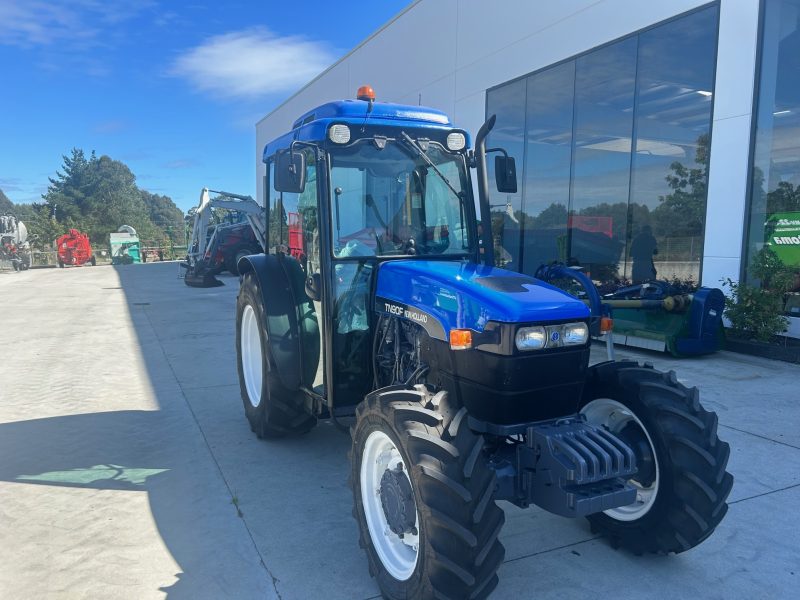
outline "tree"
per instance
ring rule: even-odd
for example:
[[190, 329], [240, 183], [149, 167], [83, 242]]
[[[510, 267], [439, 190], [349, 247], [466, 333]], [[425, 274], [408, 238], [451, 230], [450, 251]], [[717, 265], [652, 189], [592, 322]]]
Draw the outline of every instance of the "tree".
[[73, 225], [80, 220], [85, 213], [83, 209], [88, 189], [90, 168], [97, 160], [93, 151], [88, 161], [82, 149], [73, 148], [70, 156], [64, 155], [62, 171], [57, 171], [55, 178], [48, 178], [50, 183], [47, 191], [43, 198], [57, 220], [66, 224]]
[[698, 166], [694, 168], [688, 168], [678, 161], [674, 161], [670, 166], [671, 173], [666, 176], [667, 183], [673, 191], [668, 195], [659, 197], [660, 204], [652, 213], [655, 229], [655, 234], [659, 237], [692, 237], [702, 235], [704, 225], [707, 193], [709, 146], [709, 134], [703, 134], [698, 137], [696, 145], [695, 162]]
[[566, 228], [568, 217], [567, 207], [563, 204], [557, 203], [552, 203], [537, 216], [533, 218], [533, 228], [541, 229], [560, 228]]
[[183, 241], [183, 214], [169, 197], [153, 194], [138, 188], [135, 176], [126, 164], [104, 155], [98, 158], [93, 151], [88, 159], [81, 149], [73, 148], [71, 155], [63, 157], [63, 166], [50, 181], [47, 192], [42, 196], [44, 203], [33, 205], [31, 221], [43, 239], [51, 240], [73, 227], [86, 232], [95, 244], [103, 245], [107, 242], [109, 233], [117, 231], [121, 225], [129, 225], [135, 228], [142, 241], [164, 243], [168, 239], [179, 243]]
[[184, 217], [183, 213], [168, 196], [153, 194], [142, 189], [140, 193], [148, 214], [150, 220], [156, 228], [161, 230], [167, 238], [173, 242], [180, 244], [184, 242]]
[[0, 189], [0, 215], [8, 213], [14, 213], [15, 206], [13, 202], [6, 196], [2, 189]]
[[800, 185], [796, 186], [789, 182], [785, 181], [781, 181], [777, 185], [775, 189], [767, 194], [767, 214], [771, 214], [781, 212], [800, 212]]

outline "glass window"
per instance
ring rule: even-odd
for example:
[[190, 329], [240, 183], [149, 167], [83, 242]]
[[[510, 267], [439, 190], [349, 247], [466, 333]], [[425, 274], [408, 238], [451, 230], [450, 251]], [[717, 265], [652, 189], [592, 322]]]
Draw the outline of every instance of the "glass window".
[[[498, 147], [504, 148], [509, 156], [514, 157], [519, 169], [524, 163], [525, 106], [526, 97], [526, 81], [521, 79], [492, 91], [487, 97], [487, 116], [498, 115], [495, 126], [487, 138], [487, 148]], [[520, 222], [522, 206], [522, 186], [518, 186], [518, 192], [514, 194], [500, 193], [491, 182], [489, 188], [489, 198], [496, 265], [520, 271], [520, 239], [521, 231]], [[487, 160], [487, 166], [489, 181], [494, 182], [494, 155], [490, 154]]]
[[630, 229], [625, 277], [636, 283], [655, 278], [698, 282], [702, 253], [707, 191], [709, 135], [711, 124], [712, 95], [716, 40], [707, 33], [716, 29], [717, 7], [711, 7], [640, 34], [637, 85], [636, 134], [629, 215]]
[[627, 235], [627, 213], [629, 189], [637, 40], [633, 37], [602, 48], [577, 59], [575, 90], [575, 134], [573, 156], [572, 198], [570, 207], [568, 263], [582, 265], [594, 280], [603, 282], [615, 280], [621, 275], [619, 268]]
[[462, 156], [449, 153], [436, 144], [429, 144], [426, 154], [434, 166], [430, 166], [412, 147], [390, 140], [382, 150], [370, 141], [363, 141], [332, 152], [331, 185], [333, 189], [332, 199], [334, 255], [339, 258], [382, 255], [435, 255], [468, 253], [472, 247], [466, 226], [464, 202], [465, 165]]
[[712, 5], [487, 92], [487, 115], [497, 114], [498, 124], [490, 137], [490, 146], [504, 146], [523, 168], [519, 195], [491, 194], [497, 265], [533, 274], [541, 264], [556, 261], [582, 265], [598, 284], [678, 278], [698, 281], [706, 204], [708, 143], [710, 136], [718, 7]]
[[[281, 251], [294, 257], [311, 273], [319, 272], [319, 239], [316, 165], [313, 152], [304, 149], [306, 156], [306, 184], [303, 193], [276, 192], [271, 188], [268, 198], [270, 226], [269, 237], [269, 244], [272, 251]], [[274, 162], [269, 162], [270, 181], [274, 181]]]
[[566, 262], [567, 229], [571, 171], [575, 61], [570, 61], [527, 78], [527, 129], [525, 155], [524, 203], [521, 220], [523, 224], [522, 259], [522, 272], [533, 275], [539, 265], [558, 259], [562, 262]]
[[[758, 86], [755, 144], [751, 177], [752, 181], [746, 267], [750, 265], [758, 252], [765, 248], [771, 249], [786, 266], [800, 270], [800, 77], [800, 0], [765, 0], [763, 21], [760, 79]], [[752, 275], [746, 271], [746, 277], [752, 283], [758, 283]]]

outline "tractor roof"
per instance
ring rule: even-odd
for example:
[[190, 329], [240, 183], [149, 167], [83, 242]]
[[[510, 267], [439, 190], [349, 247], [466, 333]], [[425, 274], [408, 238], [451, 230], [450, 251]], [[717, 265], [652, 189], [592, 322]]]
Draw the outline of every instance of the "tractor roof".
[[295, 140], [314, 142], [324, 141], [329, 126], [334, 123], [341, 123], [360, 126], [365, 124], [408, 129], [452, 129], [453, 125], [445, 113], [436, 109], [420, 106], [374, 102], [372, 112], [367, 112], [369, 102], [362, 100], [342, 100], [323, 104], [305, 113], [294, 122], [292, 131], [267, 144], [264, 150], [263, 159], [270, 157], [278, 150], [286, 148]]

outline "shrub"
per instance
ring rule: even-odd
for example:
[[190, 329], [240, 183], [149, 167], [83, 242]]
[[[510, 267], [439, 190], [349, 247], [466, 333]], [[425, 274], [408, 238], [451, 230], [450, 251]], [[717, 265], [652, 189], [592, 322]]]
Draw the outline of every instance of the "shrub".
[[725, 278], [722, 286], [730, 289], [730, 293], [725, 302], [725, 316], [730, 320], [732, 332], [738, 337], [749, 338], [767, 342], [771, 341], [774, 335], [784, 332], [788, 325], [788, 319], [782, 315], [782, 295], [769, 290]]
[[771, 341], [774, 336], [784, 332], [788, 325], [788, 320], [783, 314], [783, 306], [784, 294], [793, 286], [795, 275], [794, 270], [786, 266], [770, 248], [764, 247], [753, 258], [750, 273], [762, 283], [759, 287], [740, 282], [735, 282], [729, 278], [723, 279], [723, 286], [731, 291], [726, 299], [725, 316], [730, 320], [733, 333], [738, 337], [751, 338], [766, 342]]

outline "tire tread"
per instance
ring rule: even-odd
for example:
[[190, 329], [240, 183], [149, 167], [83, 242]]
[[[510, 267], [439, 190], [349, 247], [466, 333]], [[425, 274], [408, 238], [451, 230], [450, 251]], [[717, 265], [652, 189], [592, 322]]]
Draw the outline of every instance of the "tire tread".
[[588, 516], [592, 530], [606, 536], [614, 547], [620, 546], [639, 554], [647, 552], [663, 554], [684, 552], [710, 536], [727, 511], [726, 500], [732, 488], [733, 478], [726, 470], [731, 448], [717, 437], [718, 418], [716, 414], [705, 410], [700, 403], [697, 387], [690, 388], [679, 382], [674, 371], [664, 373], [631, 361], [603, 363], [590, 368], [582, 406], [596, 398], [610, 398], [642, 408], [638, 417], [650, 423], [651, 434], [657, 434], [662, 442], [654, 442], [666, 456], [659, 459], [662, 481], [659, 488], [659, 495], [650, 511], [635, 521], [620, 522], [603, 513]]
[[[377, 577], [384, 597], [396, 600], [403, 598], [423, 598], [482, 599], [492, 592], [498, 581], [496, 573], [504, 557], [504, 550], [499, 540], [499, 533], [504, 522], [504, 513], [493, 501], [495, 476], [482, 452], [483, 440], [468, 428], [465, 409], [454, 406], [446, 392], [431, 393], [425, 386], [406, 387], [396, 386], [371, 392], [356, 410], [357, 420], [353, 433], [351, 488], [353, 492], [360, 541], [367, 550], [371, 574]], [[420, 524], [427, 537], [421, 539], [421, 551], [425, 550], [424, 567], [418, 587], [412, 590], [398, 588], [399, 582], [387, 583], [387, 574], [371, 546], [369, 531], [360, 513], [360, 462], [357, 457], [362, 428], [379, 420], [392, 428], [404, 446], [410, 461], [409, 470], [417, 492]]]

